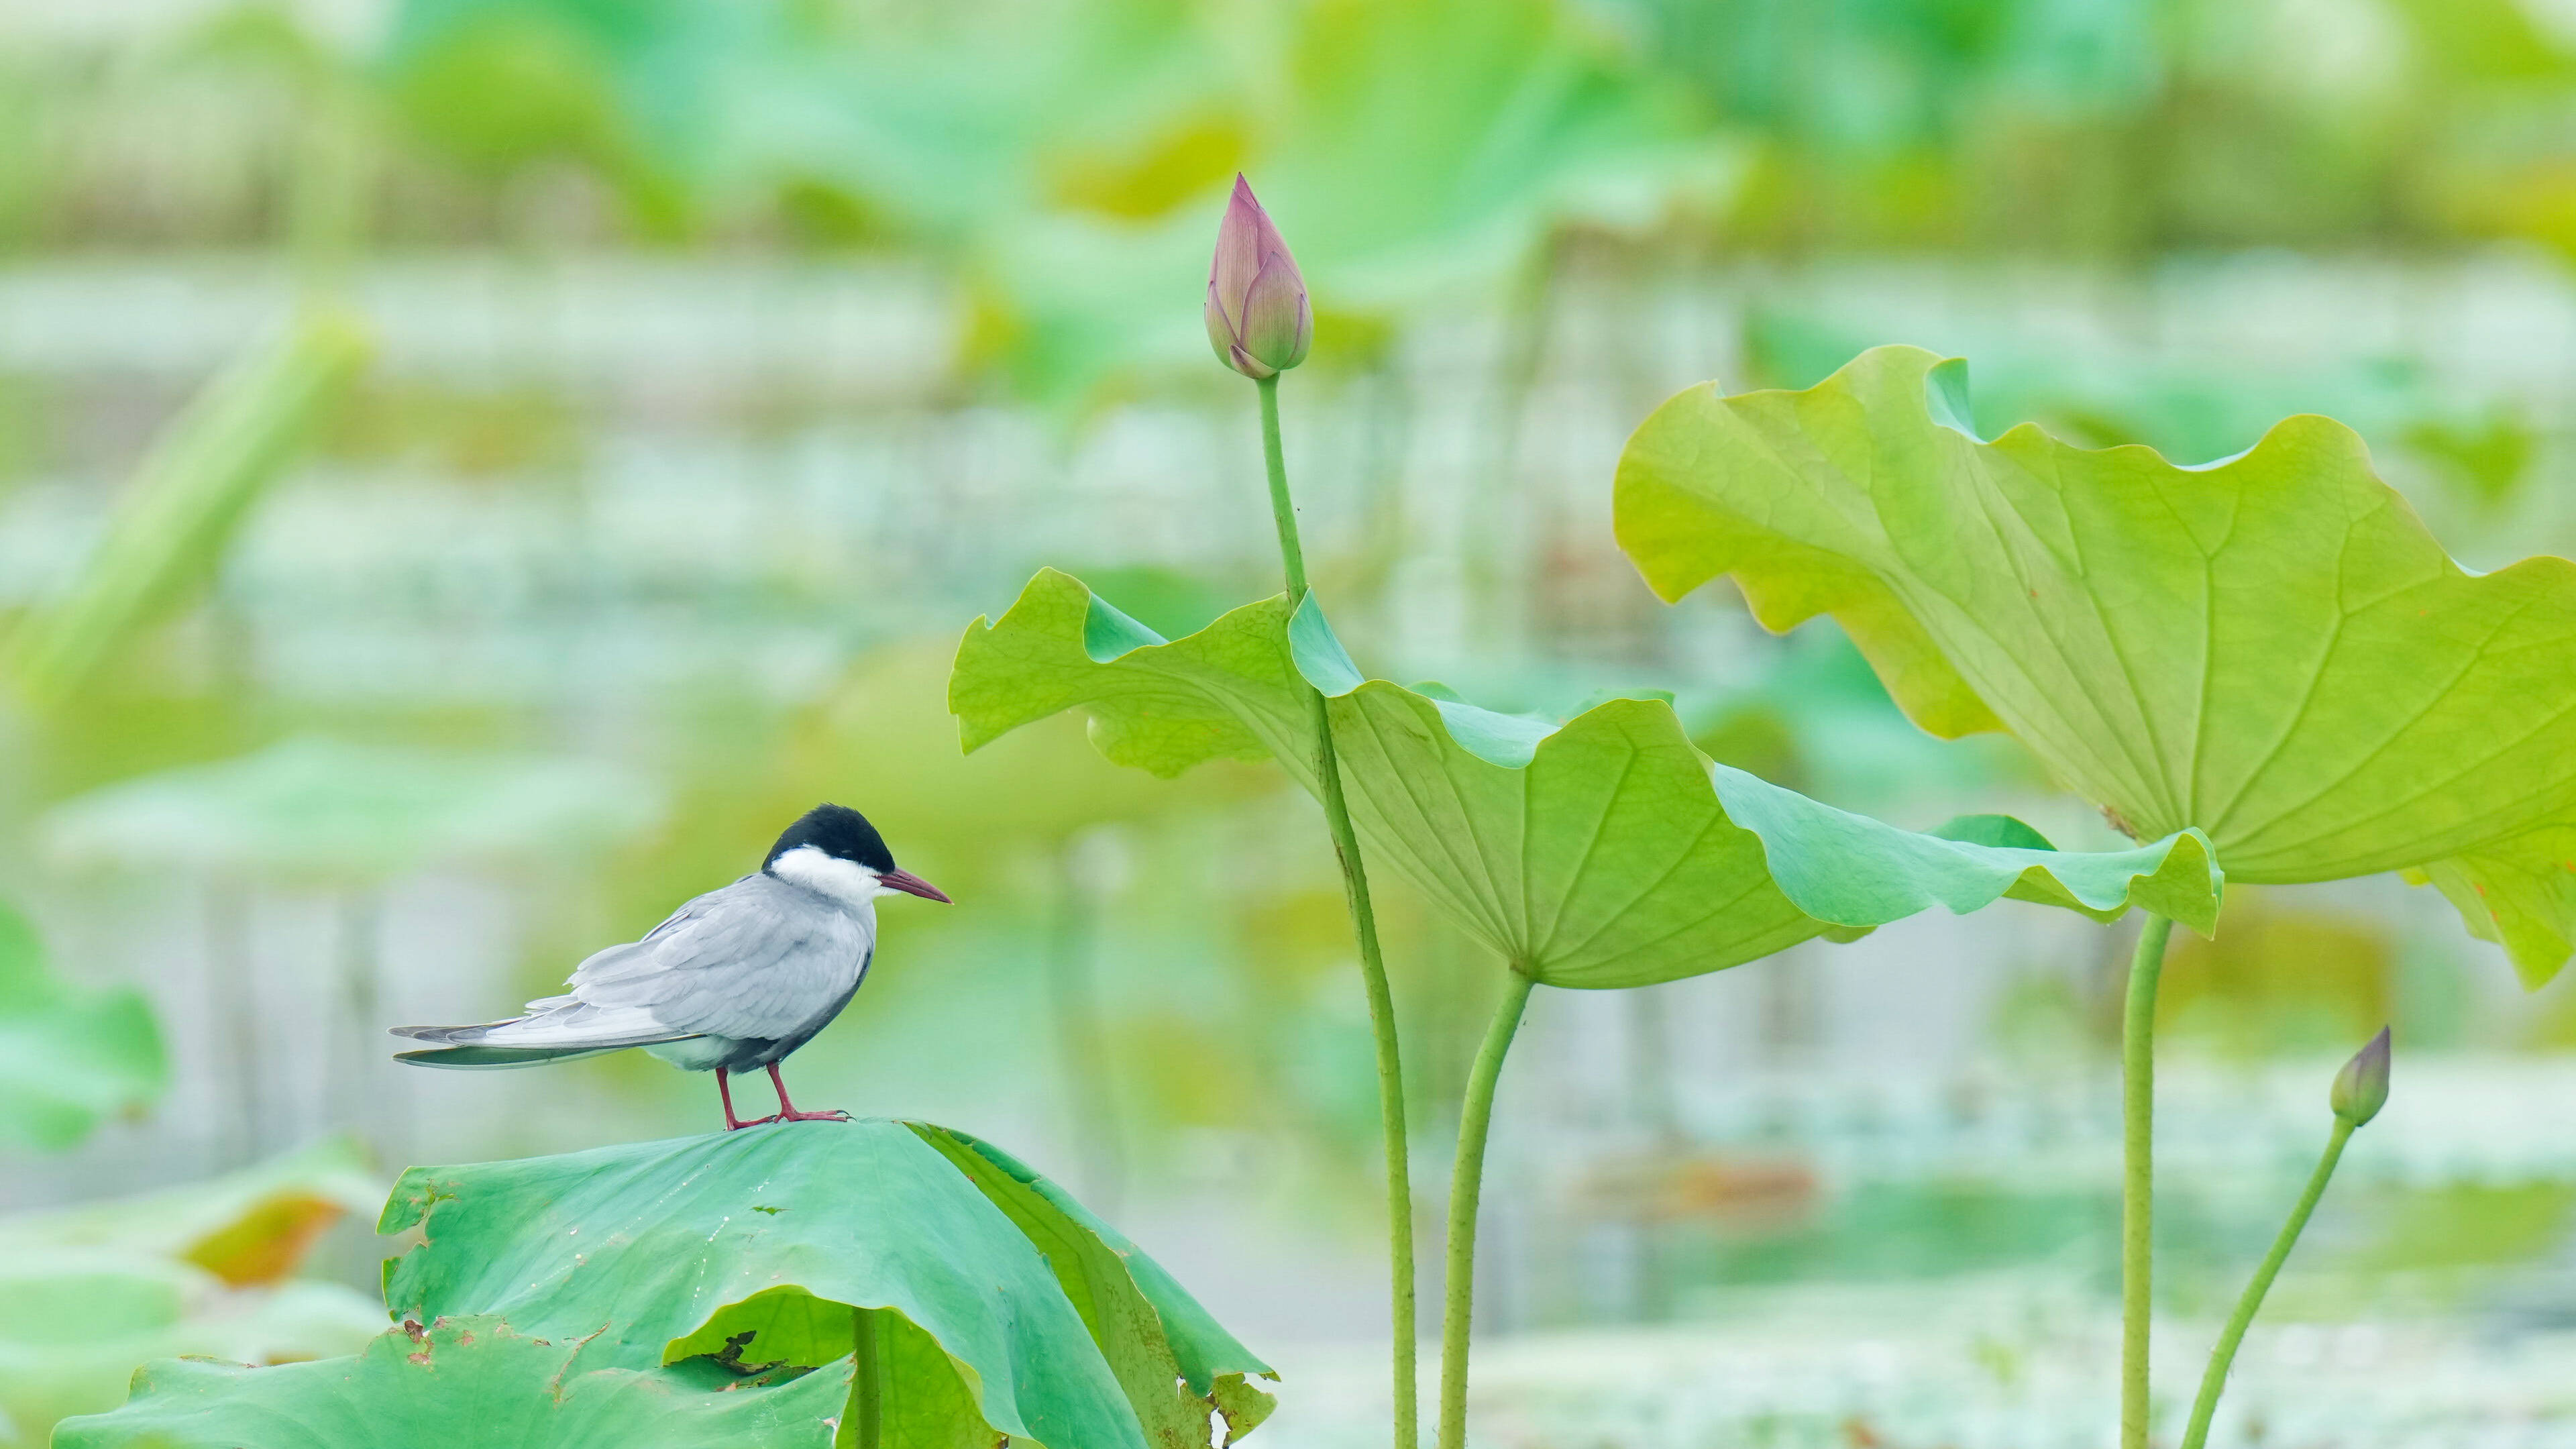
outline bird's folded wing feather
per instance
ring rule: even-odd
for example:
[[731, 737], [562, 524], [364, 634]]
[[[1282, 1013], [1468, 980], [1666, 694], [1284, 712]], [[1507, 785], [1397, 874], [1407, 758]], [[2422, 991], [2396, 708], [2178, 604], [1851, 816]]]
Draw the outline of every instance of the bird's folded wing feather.
[[582, 963], [570, 979], [572, 997], [602, 1009], [640, 1008], [673, 1031], [737, 1038], [777, 1038], [793, 1035], [853, 990], [873, 945], [872, 923], [792, 885], [758, 874], [691, 901], [641, 940], [599, 952]]

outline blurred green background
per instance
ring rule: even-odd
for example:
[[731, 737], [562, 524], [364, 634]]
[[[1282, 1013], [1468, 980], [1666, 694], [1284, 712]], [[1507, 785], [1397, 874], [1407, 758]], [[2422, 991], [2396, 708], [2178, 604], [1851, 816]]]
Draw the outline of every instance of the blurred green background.
[[[1911, 730], [1830, 625], [1772, 640], [1727, 595], [1656, 605], [1611, 544], [1608, 476], [1626, 430], [1682, 385], [1807, 385], [1867, 344], [1911, 341], [1971, 358], [1981, 420], [2213, 460], [2301, 410], [2337, 415], [2472, 568], [2576, 542], [2576, 12], [2557, 0], [1103, 0], [8, 0], [0, 32], [0, 862], [0, 1445], [115, 1401], [136, 1362], [183, 1351], [261, 1361], [343, 1351], [377, 1322], [372, 1204], [392, 1169], [707, 1129], [712, 1085], [636, 1055], [519, 1074], [407, 1072], [383, 1026], [493, 1018], [757, 860], [780, 825], [821, 798], [861, 807], [955, 908], [893, 902], [869, 989], [793, 1066], [800, 1102], [944, 1120], [1004, 1141], [1118, 1219], [1287, 1374], [1276, 1449], [1367, 1444], [1384, 1415], [1370, 1047], [1335, 876], [1312, 805], [1264, 767], [1157, 781], [1101, 763], [1069, 719], [961, 759], [942, 693], [955, 638], [1052, 562], [1169, 634], [1276, 588], [1248, 388], [1208, 358], [1198, 308], [1224, 186], [1248, 171], [1316, 290], [1315, 356], [1283, 393], [1317, 581], [1368, 668], [1558, 715], [1610, 690], [1673, 689], [1712, 756], [1905, 825], [2010, 808], [2072, 845], [2109, 837], [2002, 740], [1939, 744]], [[1489, 1182], [1479, 1430], [1496, 1445], [2097, 1445], [2112, 1401], [2119, 936], [2010, 906], [1615, 997], [1544, 992], [1509, 1077]], [[2305, 1444], [2576, 1443], [2576, 987], [2527, 995], [2436, 897], [2385, 880], [2232, 895], [2221, 941], [2188, 945], [2170, 973], [2163, 1149], [2171, 1394], [2322, 1141], [2331, 1067], [2385, 1020], [2400, 1043], [2394, 1105], [2360, 1140], [2241, 1364], [2223, 1430]], [[1427, 1229], [1490, 972], [1389, 883], [1389, 952], [1405, 1024]]]

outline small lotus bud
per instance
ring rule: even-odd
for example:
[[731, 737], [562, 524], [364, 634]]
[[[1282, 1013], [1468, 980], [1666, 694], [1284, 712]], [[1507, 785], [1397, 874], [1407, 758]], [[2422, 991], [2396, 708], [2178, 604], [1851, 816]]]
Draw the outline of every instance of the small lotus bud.
[[2388, 1097], [2390, 1073], [2390, 1031], [2385, 1027], [2338, 1072], [2329, 1098], [2334, 1115], [2355, 1127], [2366, 1124], [2382, 1109]]
[[1311, 303], [1300, 272], [1276, 228], [1241, 175], [1237, 176], [1214, 252], [1204, 315], [1210, 340], [1221, 361], [1246, 376], [1260, 381], [1297, 365], [1308, 355], [1313, 323]]

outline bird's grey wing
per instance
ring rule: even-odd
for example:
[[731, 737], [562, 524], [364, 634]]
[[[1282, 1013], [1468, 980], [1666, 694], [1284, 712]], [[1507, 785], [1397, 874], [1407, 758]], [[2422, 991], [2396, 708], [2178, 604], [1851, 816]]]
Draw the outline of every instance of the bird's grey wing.
[[535, 1012], [582, 1002], [604, 1005], [616, 1000], [645, 1003], [658, 998], [653, 983], [673, 964], [665, 950], [672, 936], [709, 913], [722, 911], [729, 893], [738, 892], [759, 876], [744, 876], [729, 886], [692, 898], [637, 941], [605, 947], [580, 962], [565, 983], [574, 989], [566, 994], [527, 1003], [526, 1011]]
[[643, 1008], [671, 1030], [735, 1038], [774, 1039], [796, 1034], [853, 990], [873, 944], [873, 923], [797, 887], [757, 874], [693, 900], [640, 941], [596, 954], [573, 973], [571, 995], [601, 1008]]
[[637, 941], [610, 946], [597, 951], [578, 964], [565, 983], [577, 989], [572, 993], [529, 1002], [526, 1009], [533, 1012], [589, 998], [578, 988], [607, 986], [622, 981], [649, 978], [665, 968], [655, 944], [708, 909], [717, 908], [726, 895], [756, 878], [747, 875], [728, 886], [690, 899]]

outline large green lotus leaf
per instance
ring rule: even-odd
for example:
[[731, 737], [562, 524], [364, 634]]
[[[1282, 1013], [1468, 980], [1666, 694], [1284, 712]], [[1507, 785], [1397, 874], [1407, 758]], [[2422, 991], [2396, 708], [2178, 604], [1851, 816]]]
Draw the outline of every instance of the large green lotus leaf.
[[2113, 918], [2136, 903], [2207, 930], [2221, 885], [2203, 839], [2188, 832], [2140, 849], [2103, 854], [2057, 853], [2030, 834], [2021, 845], [1917, 834], [1833, 809], [1710, 762], [1693, 747], [1667, 702], [1613, 699], [1560, 726], [1360, 677], [1311, 599], [1293, 615], [1284, 597], [1240, 608], [1186, 639], [1168, 643], [1093, 596], [1077, 579], [1045, 571], [998, 622], [977, 621], [962, 642], [949, 696], [967, 749], [1070, 707], [1089, 712], [1095, 741], [1110, 759], [1169, 775], [1209, 758], [1274, 756], [1310, 791], [1315, 780], [1306, 690], [1328, 696], [1353, 814], [1374, 859], [1389, 862], [1466, 930], [1538, 980], [1568, 987], [1631, 987], [1752, 961], [1822, 933], [1844, 938], [1937, 904], [1964, 913], [2009, 895]]
[[[2486, 921], [2530, 978], [2555, 971], [2571, 924], [2561, 891], [2532, 884], [2548, 857], [2529, 833], [2576, 815], [2576, 565], [2541, 557], [2483, 576], [2460, 570], [2398, 495], [2372, 473], [2360, 439], [2327, 418], [2291, 417], [2243, 455], [2201, 468], [2177, 467], [2142, 446], [2084, 451], [2023, 425], [1987, 442], [1968, 428], [1964, 367], [1915, 348], [1874, 349], [1811, 390], [1724, 396], [1706, 385], [1669, 400], [1632, 438], [1617, 473], [1618, 537], [1649, 583], [1669, 599], [1731, 573], [1764, 624], [1778, 630], [1825, 612], [1844, 624], [1915, 720], [1939, 735], [2007, 726], [2065, 780], [2141, 838], [2197, 826], [2236, 880], [2291, 883], [2426, 866], [2509, 921]], [[2522, 884], [2480, 881], [2501, 870]]]
[[[1246, 1408], [1267, 1409], [1268, 1396], [1244, 1383], [1245, 1374], [1268, 1374], [1270, 1369], [1229, 1334], [1158, 1264], [1055, 1184], [990, 1143], [953, 1129], [917, 1122], [905, 1124], [947, 1159], [1037, 1247], [1125, 1392], [1154, 1449], [1207, 1449], [1212, 1408], [1240, 1421]], [[889, 1311], [877, 1310], [885, 1434], [889, 1449], [990, 1449], [996, 1435], [973, 1410], [972, 1369], [948, 1359], [931, 1336]], [[743, 1362], [818, 1364], [850, 1349], [851, 1309], [798, 1289], [772, 1289], [726, 1309], [695, 1333], [665, 1349], [665, 1359], [725, 1352], [744, 1332], [753, 1335], [735, 1350]], [[1236, 1437], [1252, 1425], [1238, 1422]]]
[[2561, 822], [2407, 872], [2410, 879], [2435, 884], [2460, 913], [2472, 934], [2503, 946], [2530, 986], [2543, 985], [2576, 949], [2576, 822]]
[[928, 1333], [892, 1309], [860, 1309], [819, 1298], [797, 1286], [766, 1290], [718, 1312], [703, 1328], [664, 1349], [666, 1363], [705, 1356], [749, 1368], [820, 1366], [852, 1353], [858, 1314], [864, 1314], [875, 1335], [881, 1449], [997, 1449], [1008, 1436], [986, 1424], [977, 1406], [973, 1370], [950, 1357]]
[[1089, 1212], [1066, 1192], [1000, 1148], [956, 1130], [916, 1123], [912, 1127], [982, 1190], [1042, 1252], [1134, 1405], [1149, 1443], [1163, 1449], [1206, 1449], [1218, 1379], [1232, 1379], [1235, 1394], [1268, 1399], [1243, 1382], [1246, 1373], [1276, 1375], [1229, 1334], [1164, 1270], [1115, 1229]]
[[703, 1361], [648, 1371], [614, 1368], [585, 1371], [579, 1342], [528, 1335], [498, 1318], [472, 1317], [399, 1327], [372, 1340], [356, 1357], [257, 1368], [194, 1360], [153, 1363], [137, 1373], [129, 1403], [107, 1414], [65, 1421], [55, 1432], [55, 1449], [352, 1449], [453, 1449], [829, 1449], [851, 1382], [847, 1358], [825, 1371], [740, 1377]]
[[[882, 1310], [881, 1360], [920, 1366], [890, 1394], [904, 1445], [968, 1444], [979, 1429], [1056, 1446], [1145, 1444], [1119, 1367], [1168, 1335], [1131, 1317], [1117, 1332], [1094, 1333], [1046, 1254], [1068, 1252], [1062, 1235], [1037, 1244], [983, 1181], [904, 1123], [864, 1121], [774, 1127], [517, 1162], [410, 1171], [397, 1186], [381, 1226], [390, 1233], [421, 1226], [426, 1240], [388, 1267], [387, 1305], [413, 1314], [500, 1313], [530, 1333], [591, 1337], [584, 1363], [638, 1366], [717, 1349], [749, 1329], [736, 1351], [741, 1362], [801, 1362], [848, 1350], [851, 1308]], [[1204, 1351], [1187, 1323], [1169, 1333], [1166, 1357]], [[1142, 1408], [1160, 1412], [1178, 1373], [1145, 1397]], [[1204, 1400], [1196, 1438], [1165, 1442], [1207, 1443]], [[1138, 1281], [1148, 1277], [1140, 1253], [1127, 1266]]]
[[168, 1087], [169, 1065], [156, 1020], [142, 995], [128, 988], [84, 989], [47, 971], [44, 949], [31, 924], [15, 911], [0, 906], [0, 1136], [43, 1149], [64, 1149], [81, 1141], [106, 1115], [143, 1110]]

